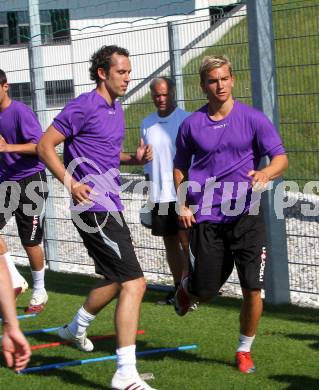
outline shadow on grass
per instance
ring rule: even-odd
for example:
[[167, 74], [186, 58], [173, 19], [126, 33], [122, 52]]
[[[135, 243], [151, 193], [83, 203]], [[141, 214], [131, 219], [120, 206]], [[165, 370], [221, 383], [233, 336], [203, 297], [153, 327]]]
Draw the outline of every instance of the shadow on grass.
[[[81, 296], [86, 296], [99, 279], [92, 276], [75, 274], [64, 274], [48, 270], [46, 273], [46, 286], [48, 290], [53, 292]], [[277, 318], [290, 321], [312, 323], [319, 324], [319, 310], [310, 308], [299, 307], [294, 305], [275, 305], [265, 304], [263, 316], [269, 316], [273, 318]], [[218, 307], [234, 309], [240, 309], [241, 303], [241, 299], [232, 298], [221, 296], [219, 296], [212, 301], [213, 307]], [[148, 290], [143, 299], [144, 302], [156, 302], [164, 297], [168, 293], [165, 291], [160, 291]], [[30, 281], [30, 272], [28, 267], [19, 267], [23, 275]]]
[[312, 378], [307, 376], [289, 375], [276, 375], [268, 377], [271, 378], [269, 379], [275, 380], [281, 383], [287, 383], [289, 386], [284, 389], [286, 390], [314, 390], [319, 388], [319, 379]]
[[[82, 375], [78, 372], [72, 372], [69, 370], [61, 369], [46, 370], [32, 373], [24, 374], [24, 376], [28, 376], [41, 377], [45, 376], [46, 378], [51, 377], [56, 377], [65, 382], [66, 383], [71, 384], [75, 386], [75, 388], [86, 388], [101, 389], [105, 389], [105, 385], [103, 385], [93, 382], [90, 380], [86, 379], [84, 375]], [[57, 358], [53, 357], [47, 357], [44, 359], [42, 358], [43, 365], [46, 364], [57, 364]], [[59, 358], [59, 363], [63, 363], [71, 361], [71, 360], [64, 358]], [[35, 366], [33, 361], [32, 367]], [[30, 363], [28, 367], [31, 367]]]
[[312, 348], [316, 350], [319, 350], [319, 335], [315, 334], [287, 334], [286, 337], [297, 340], [304, 341], [309, 341], [314, 342], [309, 345]]
[[[74, 350], [74, 359], [68, 359], [62, 356], [63, 351], [57, 352], [56, 356], [44, 356], [39, 352], [33, 350], [32, 361], [29, 365], [29, 368], [38, 366], [61, 363], [65, 363], [73, 361], [84, 360], [104, 356], [104, 355], [100, 353], [106, 349], [110, 352], [105, 356], [113, 355], [115, 350], [115, 344], [113, 340], [108, 340], [103, 342], [99, 342], [99, 347], [94, 351], [97, 353], [81, 353], [80, 351]], [[87, 379], [79, 373], [72, 372], [64, 369], [69, 367], [65, 367], [63, 368], [46, 370], [27, 374], [24, 375], [31, 375], [37, 377], [45, 376], [46, 377], [56, 377], [65, 382], [78, 387], [87, 387], [97, 389], [101, 389], [106, 387]], [[197, 355], [195, 350], [193, 351], [181, 351], [163, 352], [142, 356], [138, 356], [138, 360], [151, 360], [155, 362], [162, 360], [167, 356], [177, 360], [192, 363], [204, 362], [217, 363], [217, 364], [233, 366], [230, 362], [219, 360], [202, 358]], [[144, 351], [153, 349], [153, 347], [148, 346], [146, 342], [139, 340], [137, 343], [137, 351]], [[156, 349], [165, 348], [174, 348], [174, 346], [169, 346], [156, 346]], [[103, 362], [99, 364], [107, 364], [108, 360]], [[56, 349], [60, 348], [64, 347], [58, 347]]]
[[[294, 305], [287, 304], [283, 305], [272, 305], [265, 302], [264, 307], [263, 317], [277, 318], [282, 320], [286, 320], [298, 322], [319, 324], [319, 310], [314, 308], [309, 308], [301, 307]], [[216, 307], [230, 308], [239, 310], [241, 305], [242, 300], [240, 299], [219, 296], [214, 300], [212, 301], [212, 305]]]
[[[196, 349], [192, 350], [186, 351], [166, 351], [153, 353], [153, 354], [138, 356], [138, 360], [151, 360], [156, 361], [161, 360], [167, 356], [180, 361], [193, 362], [205, 362], [214, 363], [231, 366], [235, 365], [229, 362], [230, 361], [199, 357], [196, 353]], [[95, 358], [95, 353], [99, 353], [99, 354], [107, 352], [107, 355], [111, 355], [115, 353], [116, 345], [116, 340], [114, 339], [94, 341], [95, 348], [93, 353], [83, 353], [79, 351], [71, 345], [64, 345], [52, 348], [56, 350], [58, 355], [66, 350], [58, 350], [62, 348], [69, 348], [74, 351], [74, 355], [79, 355], [77, 360]], [[56, 356], [55, 358], [44, 356], [37, 350], [34, 350], [32, 357], [32, 366], [48, 364], [52, 364], [61, 359], [64, 362], [70, 360]], [[162, 349], [175, 348], [175, 346], [170, 345], [160, 346], [156, 345], [156, 347], [149, 345], [147, 341], [137, 340], [137, 352], [141, 352], [156, 349]], [[50, 342], [47, 338], [45, 341]], [[57, 341], [55, 337], [53, 341]]]
[[[46, 270], [45, 279], [46, 289], [50, 292], [60, 293], [72, 295], [82, 296], [86, 296], [91, 289], [99, 279], [92, 276], [67, 273], [63, 273]], [[29, 282], [29, 286], [33, 286], [32, 285], [29, 267], [18, 267], [21, 273], [27, 280]]]
[[[62, 348], [67, 348], [75, 351], [76, 352], [80, 353], [72, 343], [58, 345], [56, 346], [46, 346], [44, 345], [64, 341], [56, 334], [52, 334], [46, 333], [44, 334], [36, 334], [32, 335], [33, 339], [37, 340], [37, 343], [33, 346], [38, 346], [43, 345], [43, 348], [33, 349], [33, 356], [38, 351], [45, 350], [49, 349], [50, 350], [59, 352]], [[89, 337], [92, 341], [94, 345], [94, 352], [101, 352], [114, 353], [116, 346], [116, 336], [106, 339], [98, 340], [94, 340], [94, 336], [97, 336], [90, 333]], [[89, 358], [92, 354], [90, 353], [84, 353]], [[106, 333], [111, 334], [115, 331]]]
[[[226, 360], [222, 360], [218, 359], [201, 357], [196, 354], [196, 350], [195, 349], [190, 353], [183, 351], [164, 352], [137, 357], [140, 360], [148, 359], [147, 360], [159, 361], [168, 356], [179, 361], [190, 362], [188, 363], [201, 362], [212, 364], [218, 364], [224, 366], [234, 367], [236, 365]], [[88, 359], [94, 356], [95, 353], [111, 355], [115, 353], [116, 347], [116, 337], [102, 340], [92, 340], [94, 344], [94, 353], [83, 353], [77, 350], [76, 347], [71, 344], [48, 347], [52, 352], [56, 350], [56, 360], [59, 360], [58, 354], [59, 355], [67, 350], [72, 351], [83, 359]], [[62, 340], [55, 334], [37, 334], [32, 337], [38, 341], [35, 345], [55, 343]], [[137, 351], [143, 351], [152, 349], [167, 348], [174, 348], [178, 345], [154, 346], [149, 346], [148, 342], [143, 340], [143, 335], [139, 335], [137, 341]], [[33, 350], [32, 363], [33, 366], [37, 365], [50, 364], [45, 361], [46, 357], [41, 356], [41, 349]], [[90, 339], [94, 335], [89, 335]]]
[[[64, 369], [57, 369], [55, 370], [47, 370], [39, 372], [33, 373], [22, 374], [18, 376], [24, 377], [31, 376], [40, 377], [44, 376], [47, 377], [51, 376], [52, 377], [59, 377], [63, 381], [76, 385], [76, 388], [82, 388], [80, 387], [88, 388], [101, 389], [105, 389], [105, 386], [101, 386], [100, 384], [93, 383], [93, 382], [85, 379], [81, 374], [63, 370]], [[46, 364], [57, 364], [57, 357], [49, 357], [43, 358], [42, 356], [41, 363]], [[37, 366], [35, 360], [37, 360], [37, 356], [33, 354], [32, 359], [27, 368], [33, 367]], [[6, 366], [4, 359], [2, 355], [0, 355], [0, 366]], [[59, 363], [64, 363], [70, 361], [67, 359], [59, 357]]]

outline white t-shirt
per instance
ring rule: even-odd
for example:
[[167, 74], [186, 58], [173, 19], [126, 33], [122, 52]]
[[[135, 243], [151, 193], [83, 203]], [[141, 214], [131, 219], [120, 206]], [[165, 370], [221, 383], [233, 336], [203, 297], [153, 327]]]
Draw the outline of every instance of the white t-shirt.
[[160, 117], [156, 111], [148, 116], [141, 122], [141, 137], [143, 137], [145, 144], [151, 144], [153, 148], [153, 160], [144, 166], [144, 173], [149, 175], [151, 182], [150, 200], [155, 203], [159, 203], [176, 201], [176, 193], [173, 180], [173, 160], [176, 151], [175, 142], [179, 127], [183, 120], [191, 114], [177, 107], [171, 114], [165, 117]]

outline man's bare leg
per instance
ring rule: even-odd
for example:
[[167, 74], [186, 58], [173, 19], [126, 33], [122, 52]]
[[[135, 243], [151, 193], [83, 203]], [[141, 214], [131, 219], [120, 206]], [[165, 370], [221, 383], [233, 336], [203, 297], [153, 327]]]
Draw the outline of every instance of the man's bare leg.
[[102, 280], [97, 282], [90, 292], [84, 304], [83, 303], [83, 308], [89, 313], [95, 316], [109, 303], [116, 297], [120, 290], [120, 286], [118, 283], [114, 283], [110, 284], [104, 280]]
[[136, 335], [140, 313], [141, 302], [146, 288], [145, 278], [139, 278], [134, 280], [122, 283], [115, 314], [115, 324], [117, 336], [117, 343], [118, 347], [116, 351], [117, 357], [117, 370], [111, 382], [123, 381], [126, 383], [125, 388], [130, 384], [135, 382], [139, 376], [136, 367]]
[[117, 336], [118, 347], [123, 347], [133, 345], [135, 345], [136, 335], [140, 313], [140, 307], [146, 288], [146, 283], [144, 278], [140, 278], [126, 282], [121, 285], [121, 290], [118, 299], [115, 316], [115, 324]]
[[28, 256], [30, 265], [32, 271], [41, 271], [44, 267], [44, 254], [42, 249], [40, 245], [35, 245], [37, 246], [24, 246], [24, 248]]
[[120, 285], [117, 283], [110, 283], [104, 280], [99, 280], [90, 292], [83, 305], [77, 312], [71, 322], [67, 325], [59, 329], [58, 333], [61, 338], [68, 340], [73, 341], [78, 348], [83, 351], [88, 352], [92, 351], [94, 347], [93, 343], [86, 337], [86, 331], [90, 324], [101, 310], [116, 297], [120, 290]]
[[257, 330], [258, 324], [260, 318], [262, 313], [263, 305], [261, 297], [261, 290], [254, 290], [242, 289], [243, 295], [243, 301], [241, 309], [240, 318], [240, 333], [249, 337], [255, 336]]
[[179, 283], [181, 279], [183, 270], [187, 267], [186, 263], [186, 259], [183, 252], [178, 235], [174, 235], [172, 236], [167, 236], [163, 237], [165, 247], [166, 251], [167, 261], [170, 269], [172, 273], [175, 285]]
[[259, 320], [261, 316], [263, 306], [261, 296], [261, 291], [256, 289], [252, 290], [242, 288], [243, 296], [243, 301], [240, 316], [240, 331], [239, 344], [236, 355], [237, 365], [239, 370], [244, 373], [251, 373], [255, 371], [255, 367], [252, 359], [250, 353], [251, 347], [254, 340], [258, 325]]

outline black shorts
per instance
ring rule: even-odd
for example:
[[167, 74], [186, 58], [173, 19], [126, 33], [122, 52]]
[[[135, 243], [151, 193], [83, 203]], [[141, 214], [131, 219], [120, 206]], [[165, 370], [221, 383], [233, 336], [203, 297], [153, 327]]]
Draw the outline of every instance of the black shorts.
[[94, 212], [87, 211], [87, 212], [78, 213], [72, 212], [72, 221], [79, 233], [82, 239], [90, 257], [94, 260], [96, 273], [102, 275], [110, 283], [122, 283], [143, 277], [143, 273], [136, 257], [131, 238], [129, 229], [126, 224], [124, 219], [122, 213]]
[[229, 276], [235, 263], [240, 281], [241, 287], [247, 289], [260, 289], [264, 288], [264, 283], [266, 252], [266, 236], [265, 227], [262, 216], [258, 215], [244, 215], [233, 223], [221, 224], [217, 224], [205, 222], [195, 225], [192, 230], [190, 240], [190, 265], [191, 275], [189, 289], [195, 295], [204, 298], [208, 298], [217, 295], [220, 288]]
[[167, 236], [176, 235], [178, 231], [178, 216], [175, 209], [176, 202], [167, 202], [165, 203], [155, 203], [154, 207], [151, 212], [152, 216], [152, 235], [157, 236]]
[[44, 170], [18, 181], [5, 181], [0, 184], [0, 229], [4, 228], [14, 214], [16, 220], [19, 236], [23, 246], [37, 246], [42, 242], [45, 211], [45, 202], [48, 196], [48, 191], [46, 175]]

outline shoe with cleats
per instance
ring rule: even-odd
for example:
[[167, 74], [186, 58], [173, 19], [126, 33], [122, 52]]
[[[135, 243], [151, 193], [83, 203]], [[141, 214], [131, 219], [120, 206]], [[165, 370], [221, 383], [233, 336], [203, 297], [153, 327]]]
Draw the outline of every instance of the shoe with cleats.
[[254, 373], [255, 371], [255, 367], [250, 352], [237, 352], [236, 355], [236, 363], [239, 370], [240, 371], [244, 373]]
[[89, 352], [93, 351], [94, 347], [94, 346], [90, 339], [87, 338], [87, 336], [86, 332], [80, 337], [73, 335], [70, 331], [67, 324], [64, 326], [58, 329], [58, 334], [62, 339], [70, 341], [75, 344], [76, 347], [80, 350], [84, 352]]
[[48, 296], [46, 291], [44, 289], [44, 292], [40, 294], [33, 292], [29, 305], [25, 310], [25, 313], [30, 314], [38, 314], [42, 312], [48, 300]]
[[115, 373], [112, 379], [111, 385], [111, 389], [114, 390], [156, 390], [148, 385], [146, 382], [141, 379], [139, 375], [130, 378], [122, 377], [119, 374]]

